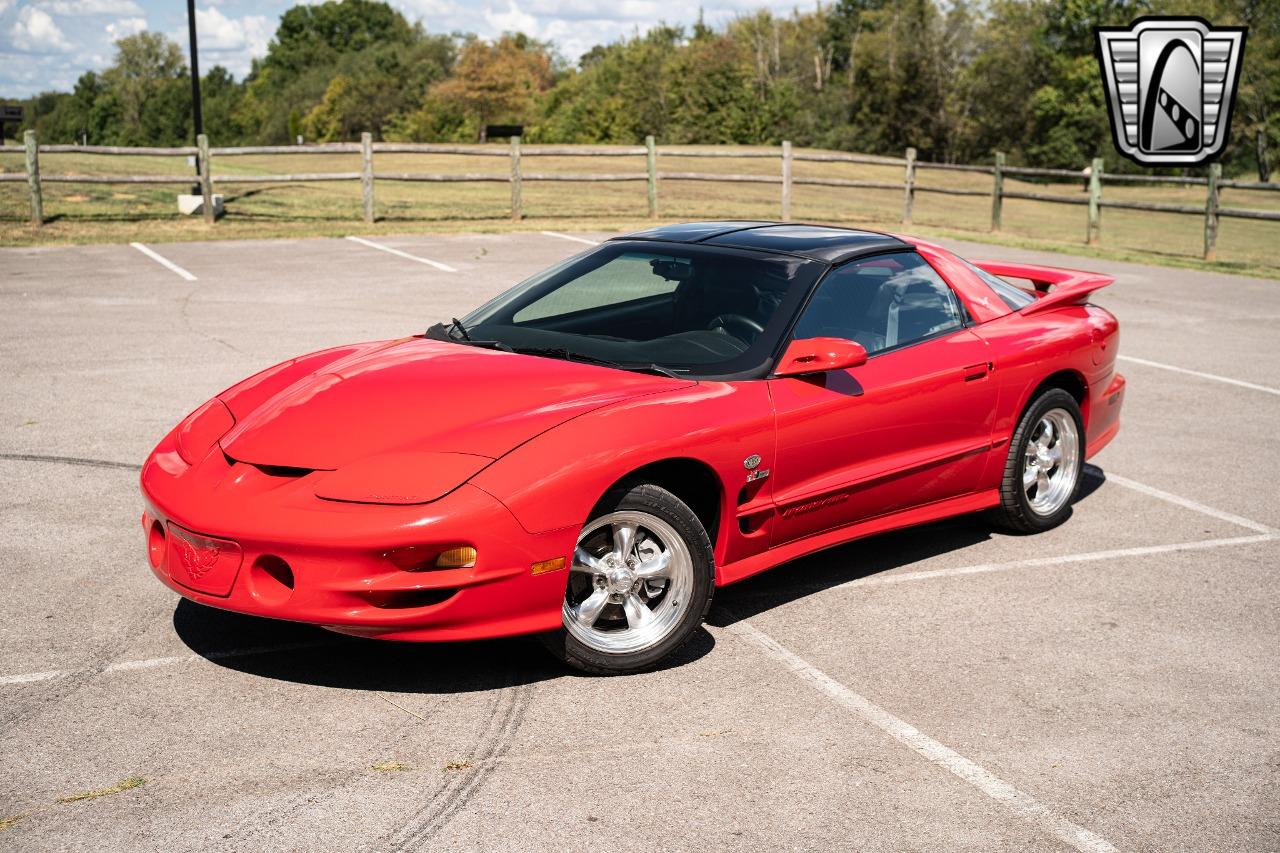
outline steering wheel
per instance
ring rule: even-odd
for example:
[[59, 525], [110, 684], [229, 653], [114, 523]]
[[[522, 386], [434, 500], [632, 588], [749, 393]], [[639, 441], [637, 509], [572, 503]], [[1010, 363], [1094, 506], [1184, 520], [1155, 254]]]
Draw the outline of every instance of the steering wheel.
[[764, 331], [764, 327], [757, 321], [744, 315], [732, 313], [719, 314], [708, 323], [708, 330], [722, 330], [748, 344], [752, 344]]

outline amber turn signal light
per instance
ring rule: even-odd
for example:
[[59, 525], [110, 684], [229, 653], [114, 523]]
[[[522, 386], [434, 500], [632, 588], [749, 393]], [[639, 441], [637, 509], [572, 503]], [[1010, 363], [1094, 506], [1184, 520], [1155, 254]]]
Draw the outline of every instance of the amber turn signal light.
[[563, 568], [566, 562], [565, 557], [561, 556], [548, 560], [531, 563], [531, 574], [536, 575], [556, 571]]
[[447, 550], [438, 555], [435, 562], [435, 566], [442, 569], [475, 567], [477, 557], [477, 552], [475, 548], [468, 546], [463, 546]]

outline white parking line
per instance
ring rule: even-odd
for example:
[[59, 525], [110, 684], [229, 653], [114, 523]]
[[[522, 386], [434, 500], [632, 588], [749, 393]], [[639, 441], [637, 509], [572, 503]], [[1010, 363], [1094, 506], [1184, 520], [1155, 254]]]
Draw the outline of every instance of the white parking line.
[[[1107, 474], [1107, 481], [1224, 521], [1257, 531], [1259, 535], [1222, 538], [1157, 545], [1103, 550], [1056, 556], [1029, 558], [999, 563], [988, 563], [943, 569], [914, 571], [855, 579], [827, 588], [836, 589], [902, 583], [932, 579], [1056, 565], [1101, 561], [1120, 558], [1212, 549], [1280, 540], [1280, 532], [1264, 525], [1114, 474]], [[209, 660], [214, 661], [252, 655], [319, 647], [337, 641], [316, 641], [307, 643], [254, 647], [217, 652], [127, 661], [109, 665], [99, 670], [56, 670], [0, 676], [0, 686], [55, 680], [78, 675], [132, 671]]]
[[857, 587], [884, 585], [933, 579], [1004, 571], [1008, 570], [1101, 561], [1129, 557], [1137, 557], [1191, 551], [1206, 550], [1280, 540], [1280, 536], [1273, 534], [1224, 538], [1147, 546], [1140, 546], [1063, 555], [1023, 559], [998, 563], [986, 563], [959, 567], [870, 576], [853, 580], [827, 588], [833, 590]]
[[1164, 370], [1193, 376], [1253, 390], [1280, 396], [1280, 389], [1213, 374], [1188, 369], [1136, 357], [1121, 355], [1117, 359], [1124, 361]]
[[196, 276], [164, 257], [150, 248], [138, 242], [131, 242], [129, 245], [181, 277], [188, 281], [197, 281]]
[[255, 655], [310, 649], [331, 645], [343, 641], [335, 639], [266, 646], [260, 646], [212, 652], [204, 655], [193, 654], [124, 661], [96, 669], [70, 670], [57, 670], [4, 676], [0, 676], [0, 685], [10, 685], [55, 680], [81, 675], [87, 675], [100, 672], [106, 674], [156, 668], [198, 662], [204, 660], [213, 661], [226, 660]]
[[456, 268], [440, 262], [418, 256], [356, 236], [347, 236], [346, 239], [391, 254], [447, 272], [457, 272]]
[[550, 231], [541, 231], [540, 233], [546, 236], [558, 238], [590, 245], [599, 245], [601, 242], [563, 233]]
[[1179, 496], [1115, 474], [1106, 473], [1106, 481], [1199, 513], [1242, 527], [1261, 533], [1272, 534], [1278, 531], [1261, 523], [1211, 507], [1193, 500]]
[[[927, 570], [861, 578], [826, 588], [830, 590], [920, 581], [938, 578], [1048, 566], [1100, 561], [1137, 556], [1143, 556], [1253, 544], [1280, 540], [1280, 534], [1257, 535], [1097, 551], [1051, 557], [1031, 558], [1000, 563], [986, 563], [946, 569]], [[214, 661], [253, 655], [321, 647], [340, 640], [271, 646], [264, 646], [210, 653], [206, 655], [194, 654], [125, 661], [109, 665], [99, 670], [56, 670], [0, 676], [0, 686], [46, 681], [99, 672], [107, 674], [148, 669], [208, 660]]]
[[0, 685], [29, 683], [57, 679], [66, 677], [71, 673], [64, 670], [58, 670], [54, 671], [48, 671], [13, 675], [0, 677]]
[[1075, 849], [1089, 853], [1114, 853], [1115, 847], [1103, 838], [1055, 813], [1028, 794], [1003, 781], [979, 765], [925, 734], [834, 679], [746, 621], [739, 621], [727, 629], [762, 650], [816, 689], [936, 765], [950, 772], [993, 799], [1007, 806], [1018, 816]]

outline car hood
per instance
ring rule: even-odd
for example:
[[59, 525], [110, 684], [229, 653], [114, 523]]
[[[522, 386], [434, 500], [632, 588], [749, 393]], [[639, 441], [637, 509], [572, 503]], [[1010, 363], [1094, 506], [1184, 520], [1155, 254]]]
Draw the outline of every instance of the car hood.
[[360, 351], [293, 382], [249, 411], [237, 413], [238, 422], [219, 442], [227, 455], [239, 461], [268, 466], [329, 470], [376, 455], [398, 453], [462, 453], [496, 459], [533, 437], [579, 415], [619, 401], [688, 386], [692, 382], [591, 365], [416, 338]]

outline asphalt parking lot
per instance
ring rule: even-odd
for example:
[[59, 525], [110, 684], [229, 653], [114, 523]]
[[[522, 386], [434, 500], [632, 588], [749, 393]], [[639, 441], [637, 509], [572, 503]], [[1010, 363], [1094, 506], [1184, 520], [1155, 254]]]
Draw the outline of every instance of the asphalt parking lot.
[[1127, 397], [1121, 436], [1097, 458], [1069, 523], [1037, 538], [1005, 535], [970, 517], [831, 549], [719, 592], [708, 626], [669, 668], [641, 676], [599, 680], [566, 672], [527, 639], [436, 646], [359, 641], [292, 624], [254, 620], [178, 601], [145, 567], [136, 468], [155, 441], [189, 410], [234, 381], [292, 355], [350, 341], [402, 336], [464, 311], [603, 234], [526, 234], [129, 245], [0, 250], [0, 501], [0, 848], [20, 850], [80, 849], [925, 850], [1280, 850], [1280, 437], [1280, 283], [958, 243], [963, 254], [1101, 269], [1119, 280], [1096, 299], [1120, 317]]

